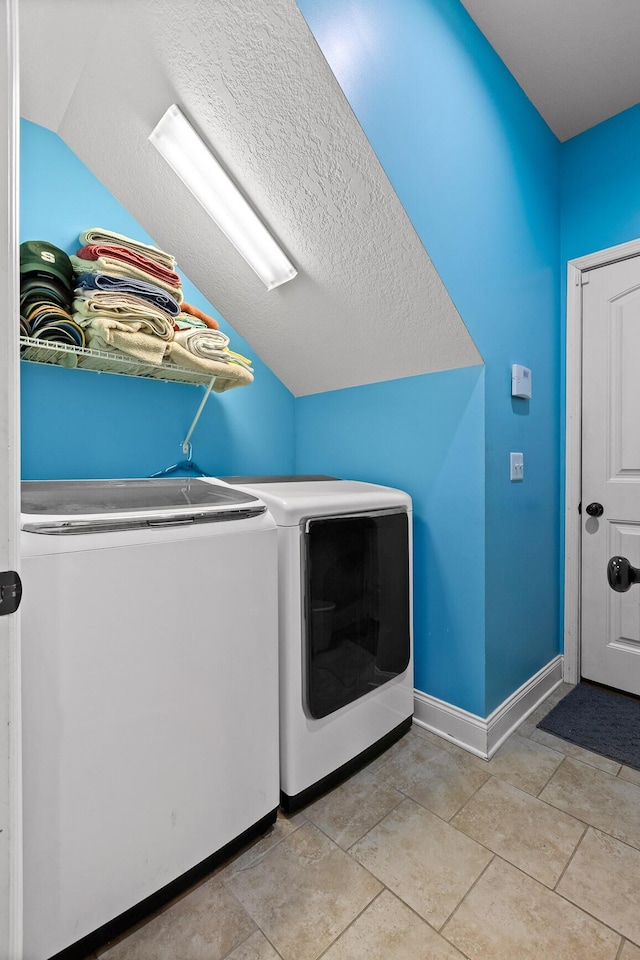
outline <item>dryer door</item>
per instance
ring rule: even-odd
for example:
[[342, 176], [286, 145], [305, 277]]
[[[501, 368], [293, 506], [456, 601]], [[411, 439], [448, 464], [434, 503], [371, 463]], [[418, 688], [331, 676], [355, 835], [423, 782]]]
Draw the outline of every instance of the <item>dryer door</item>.
[[320, 518], [307, 521], [305, 532], [306, 571], [304, 665], [306, 680], [306, 711], [312, 718], [322, 718], [395, 678], [407, 668], [410, 658], [409, 516], [403, 511]]

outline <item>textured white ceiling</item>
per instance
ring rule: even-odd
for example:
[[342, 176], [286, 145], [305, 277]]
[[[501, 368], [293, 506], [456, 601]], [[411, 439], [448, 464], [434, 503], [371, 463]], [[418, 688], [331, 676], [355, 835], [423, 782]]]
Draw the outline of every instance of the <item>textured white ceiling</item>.
[[563, 141], [640, 102], [640, 0], [460, 0], [558, 138]]
[[[293, 0], [55, 0], [21, 0], [22, 115], [57, 132], [161, 247], [173, 252], [181, 269], [294, 393], [301, 395], [480, 363], [480, 355]], [[269, 292], [212, 223], [146, 139], [165, 109], [174, 101], [182, 108], [242, 187], [300, 271], [295, 280]]]

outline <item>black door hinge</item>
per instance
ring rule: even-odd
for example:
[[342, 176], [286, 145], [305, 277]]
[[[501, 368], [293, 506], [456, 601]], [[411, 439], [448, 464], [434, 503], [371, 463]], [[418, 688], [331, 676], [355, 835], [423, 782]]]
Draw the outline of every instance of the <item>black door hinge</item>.
[[22, 596], [22, 585], [21, 580], [17, 572], [13, 571], [2, 571], [0, 574], [0, 616], [11, 614], [16, 612], [20, 604]]
[[581, 516], [582, 510], [582, 505], [581, 501], [578, 505], [578, 512]]

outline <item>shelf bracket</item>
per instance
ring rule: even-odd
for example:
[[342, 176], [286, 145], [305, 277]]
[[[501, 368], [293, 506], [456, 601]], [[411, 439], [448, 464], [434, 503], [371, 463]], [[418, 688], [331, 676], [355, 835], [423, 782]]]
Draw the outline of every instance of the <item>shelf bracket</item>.
[[195, 428], [203, 411], [211, 392], [217, 376], [213, 376], [210, 381], [186, 436], [182, 443], [182, 451], [185, 456], [189, 456], [191, 449], [191, 438]]

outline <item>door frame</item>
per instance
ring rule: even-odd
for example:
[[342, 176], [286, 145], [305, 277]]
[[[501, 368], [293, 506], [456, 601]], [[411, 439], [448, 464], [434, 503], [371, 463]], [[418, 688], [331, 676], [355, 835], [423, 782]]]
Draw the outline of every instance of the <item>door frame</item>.
[[[0, 160], [0, 313], [0, 509], [0, 548], [2, 568], [19, 570], [20, 465], [19, 376], [19, 258], [19, 67], [18, 0], [3, 0], [0, 9], [0, 127], [6, 137]], [[0, 808], [2, 818], [0, 844], [0, 956], [13, 960], [20, 960], [23, 953], [22, 832], [20, 618], [19, 613], [3, 617], [0, 623], [0, 713], [2, 728], [0, 735]]]
[[566, 355], [565, 515], [564, 532], [565, 538], [564, 647], [564, 661], [563, 680], [569, 683], [578, 683], [580, 678], [581, 638], [581, 548], [582, 518], [578, 511], [582, 493], [582, 452], [581, 448], [582, 414], [582, 274], [588, 271], [640, 255], [640, 238], [568, 261], [567, 270]]

